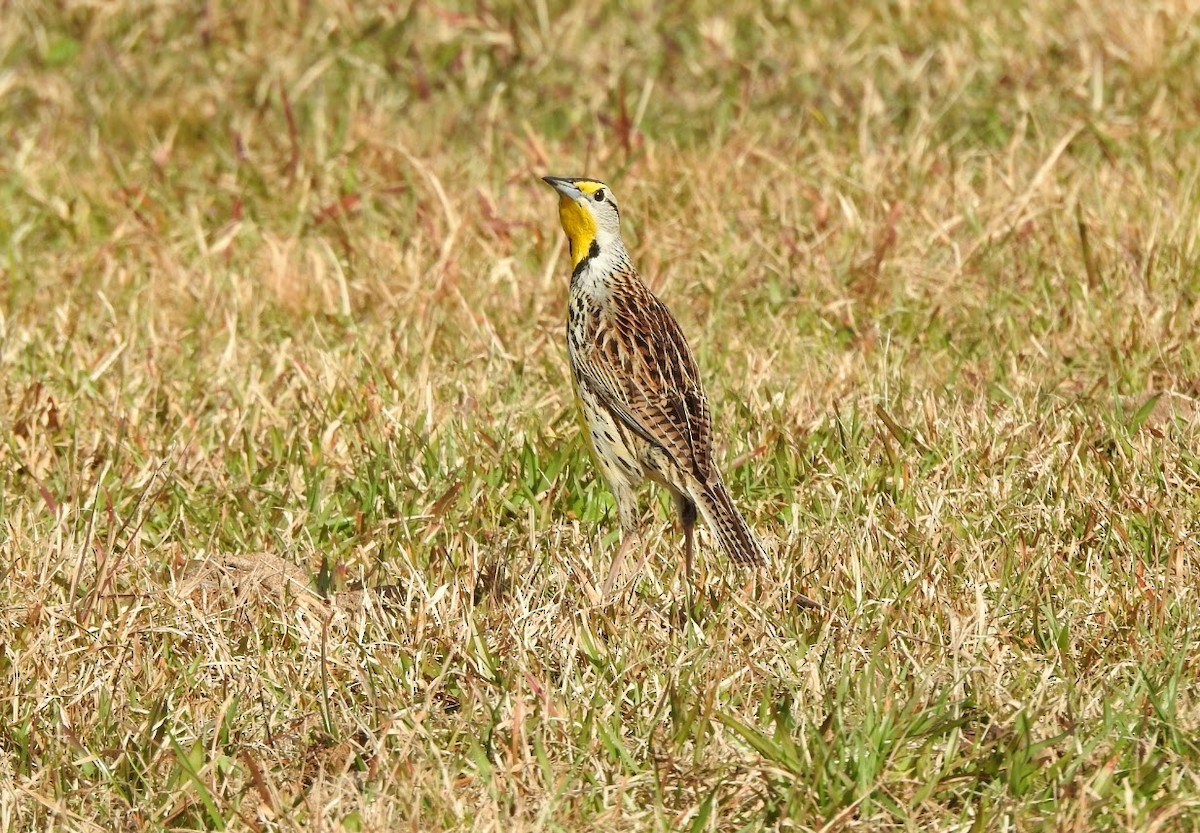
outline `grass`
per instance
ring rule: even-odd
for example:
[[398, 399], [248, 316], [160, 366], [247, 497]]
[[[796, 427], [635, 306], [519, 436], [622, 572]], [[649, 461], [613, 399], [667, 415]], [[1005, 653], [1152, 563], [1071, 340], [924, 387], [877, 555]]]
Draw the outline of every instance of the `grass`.
[[[1009, 8], [974, 2], [516, 4], [7, 4], [0, 8], [0, 673], [0, 822], [4, 830], [1200, 830], [1200, 418], [1200, 197], [1194, 151], [1200, 134], [1200, 20], [1192, 3], [1038, 0]], [[618, 542], [611, 498], [592, 472], [573, 413], [562, 334], [568, 265], [544, 173], [600, 175], [615, 187], [637, 263], [682, 320], [708, 383], [724, 467], [735, 496], [774, 550], [774, 567], [756, 576], [726, 564], [703, 537], [697, 622], [680, 627], [679, 537], [658, 494], [647, 503], [649, 563], [617, 603], [597, 605], [594, 591]], [[830, 607], [826, 616], [796, 608], [800, 592]]]

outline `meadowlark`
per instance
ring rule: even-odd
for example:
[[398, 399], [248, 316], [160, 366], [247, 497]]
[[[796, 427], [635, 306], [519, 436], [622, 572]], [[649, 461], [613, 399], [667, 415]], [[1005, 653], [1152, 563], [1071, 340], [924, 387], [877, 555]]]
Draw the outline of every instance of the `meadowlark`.
[[664, 303], [641, 281], [620, 234], [618, 205], [608, 184], [592, 179], [548, 176], [543, 179], [559, 193], [559, 218], [567, 237], [572, 264], [567, 329], [568, 356], [575, 390], [599, 470], [615, 496], [623, 537], [602, 590], [608, 595], [639, 524], [635, 489], [646, 477], [670, 490], [683, 525], [686, 572], [690, 587], [693, 556], [693, 532], [698, 517], [703, 517], [727, 555], [736, 562], [755, 565], [767, 563], [764, 547], [737, 509], [712, 457], [712, 417], [695, 359], [675, 318]]

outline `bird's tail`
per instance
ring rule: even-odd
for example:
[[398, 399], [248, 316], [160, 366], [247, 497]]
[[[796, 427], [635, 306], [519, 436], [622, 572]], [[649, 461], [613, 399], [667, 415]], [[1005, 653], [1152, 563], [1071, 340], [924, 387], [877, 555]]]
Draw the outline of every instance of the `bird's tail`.
[[727, 556], [738, 563], [752, 565], [762, 565], [766, 563], [766, 550], [737, 508], [724, 484], [719, 481], [715, 485], [697, 488], [694, 495], [697, 508], [716, 537]]

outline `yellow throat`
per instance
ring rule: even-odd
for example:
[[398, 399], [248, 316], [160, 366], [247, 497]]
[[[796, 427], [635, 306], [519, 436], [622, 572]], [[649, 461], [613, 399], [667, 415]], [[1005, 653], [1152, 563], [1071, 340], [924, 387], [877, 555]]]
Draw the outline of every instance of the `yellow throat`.
[[[576, 267], [587, 257], [591, 247], [597, 236], [597, 226], [592, 212], [575, 199], [562, 195], [559, 202], [560, 222], [568, 238], [572, 260], [572, 268]], [[575, 186], [589, 196], [604, 185], [600, 183], [585, 181], [576, 181]]]

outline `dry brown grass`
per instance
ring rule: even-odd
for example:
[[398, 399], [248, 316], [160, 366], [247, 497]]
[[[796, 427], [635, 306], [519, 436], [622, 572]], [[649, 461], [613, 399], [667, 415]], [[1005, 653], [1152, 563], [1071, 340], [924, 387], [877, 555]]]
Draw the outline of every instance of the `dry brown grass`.
[[[1194, 3], [1030, 2], [1017, 9], [949, 0], [933, 3], [518, 5], [0, 4], [0, 680], [0, 830], [253, 829], [1183, 830], [1200, 828], [1199, 421], [1198, 11]], [[561, 236], [541, 173], [599, 175], [619, 193], [638, 265], [679, 316], [706, 373], [732, 489], [776, 550], [774, 570], [752, 577], [704, 549], [698, 622], [679, 627], [678, 537], [656, 499], [648, 566], [617, 604], [596, 603], [617, 528], [579, 440], [561, 346], [566, 274]], [[801, 591], [831, 607], [826, 618], [794, 608]]]

